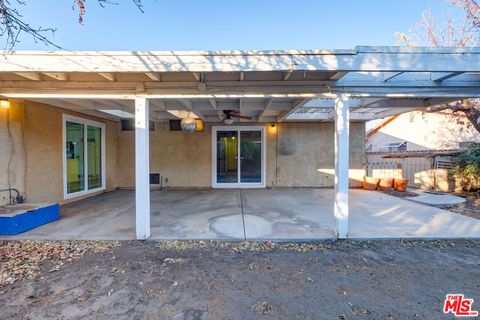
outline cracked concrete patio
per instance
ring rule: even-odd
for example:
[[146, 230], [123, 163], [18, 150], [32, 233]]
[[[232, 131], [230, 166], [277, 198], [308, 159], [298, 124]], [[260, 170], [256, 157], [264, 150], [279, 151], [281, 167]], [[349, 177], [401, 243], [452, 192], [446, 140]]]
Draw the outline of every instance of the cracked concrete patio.
[[[159, 240], [170, 239], [277, 240], [302, 240], [334, 238], [335, 222], [333, 215], [333, 203], [334, 189], [265, 189], [261, 190], [189, 189], [167, 189], [162, 191], [156, 190], [151, 192], [151, 239]], [[350, 200], [349, 237], [359, 239], [400, 238], [480, 238], [480, 220], [376, 192], [357, 190], [350, 190]], [[61, 219], [16, 236], [0, 236], [3, 239], [97, 239], [126, 240], [135, 239], [135, 231], [134, 190], [117, 190], [68, 205], [62, 206]]]

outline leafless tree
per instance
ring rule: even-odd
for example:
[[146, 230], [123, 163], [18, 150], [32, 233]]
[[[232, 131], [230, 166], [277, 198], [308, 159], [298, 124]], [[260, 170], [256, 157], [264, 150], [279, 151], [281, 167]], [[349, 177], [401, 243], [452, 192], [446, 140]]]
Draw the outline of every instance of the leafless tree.
[[49, 39], [49, 37], [54, 35], [55, 29], [51, 28], [33, 27], [24, 20], [17, 7], [27, 4], [23, 1], [19, 0], [0, 0], [0, 36], [6, 40], [5, 48], [12, 49], [18, 41], [18, 37], [22, 33], [30, 34], [35, 42], [40, 42], [59, 48], [61, 48]]
[[[421, 20], [418, 25], [414, 30], [415, 32], [408, 35], [400, 32], [396, 33], [398, 39], [396, 44], [401, 44], [409, 46], [421, 45], [443, 47], [471, 47], [480, 45], [480, 6], [478, 0], [446, 0], [456, 8], [460, 9], [462, 14], [460, 19], [455, 19], [448, 14], [443, 17], [434, 17], [430, 11], [424, 12]], [[426, 112], [440, 112], [446, 110], [450, 110], [455, 114], [464, 114], [468, 119], [473, 127], [480, 133], [480, 99], [465, 99], [458, 102], [435, 106], [427, 109]]]
[[[18, 42], [19, 36], [23, 33], [31, 36], [36, 43], [40, 42], [58, 49], [62, 48], [52, 40], [56, 29], [51, 27], [31, 26], [22, 16], [20, 8], [27, 5], [26, 0], [0, 0], [0, 37], [5, 40], [5, 49], [13, 49]], [[86, 13], [86, 0], [73, 0], [73, 9], [79, 11], [79, 23], [84, 24], [84, 17]], [[113, 5], [118, 3], [108, 0], [95, 0], [100, 6], [105, 7], [105, 5], [109, 4]], [[142, 13], [143, 11], [142, 0], [131, 0]]]

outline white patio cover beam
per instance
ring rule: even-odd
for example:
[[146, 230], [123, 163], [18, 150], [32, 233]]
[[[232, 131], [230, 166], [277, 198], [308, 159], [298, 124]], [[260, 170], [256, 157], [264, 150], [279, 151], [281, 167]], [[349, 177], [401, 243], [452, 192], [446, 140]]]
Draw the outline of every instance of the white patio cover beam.
[[5, 72], [165, 72], [194, 72], [197, 79], [204, 72], [294, 71], [298, 70], [309, 71], [347, 72], [351, 71], [408, 72], [480, 72], [480, 48], [426, 48], [372, 47], [357, 47], [352, 50], [314, 50], [270, 51], [142, 51], [127, 52], [99, 51], [95, 52], [81, 51], [60, 51], [56, 52], [40, 51], [16, 51], [4, 54], [0, 62], [0, 71]]
[[334, 209], [334, 214], [336, 221], [336, 233], [338, 238], [343, 239], [348, 237], [349, 196], [349, 111], [350, 97], [345, 94], [340, 94], [335, 101], [335, 186]]
[[150, 189], [149, 174], [150, 170], [149, 161], [149, 102], [147, 98], [137, 97], [135, 100], [135, 197], [136, 219], [136, 239], [146, 239], [150, 237]]

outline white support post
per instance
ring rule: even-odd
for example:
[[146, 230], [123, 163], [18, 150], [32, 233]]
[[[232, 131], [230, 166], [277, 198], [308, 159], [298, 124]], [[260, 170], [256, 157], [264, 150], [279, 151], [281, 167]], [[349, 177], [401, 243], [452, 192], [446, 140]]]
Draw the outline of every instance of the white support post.
[[348, 193], [349, 183], [349, 106], [350, 104], [349, 95], [345, 94], [337, 95], [335, 102], [335, 188], [334, 209], [334, 213], [336, 221], [336, 232], [338, 238], [343, 239], [348, 237], [348, 225], [349, 203]]
[[146, 98], [136, 97], [135, 100], [135, 181], [136, 235], [137, 240], [150, 238], [150, 201], [149, 162], [149, 102]]

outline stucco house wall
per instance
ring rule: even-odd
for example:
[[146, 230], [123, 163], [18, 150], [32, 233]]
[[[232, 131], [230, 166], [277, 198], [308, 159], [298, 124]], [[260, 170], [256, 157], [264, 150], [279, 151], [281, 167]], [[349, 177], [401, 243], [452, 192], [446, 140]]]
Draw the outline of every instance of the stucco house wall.
[[[265, 125], [266, 141], [266, 183], [268, 187], [332, 187], [334, 183], [334, 123], [279, 123], [274, 130], [269, 125], [254, 123], [248, 125]], [[156, 123], [156, 129], [150, 135], [150, 172], [160, 173], [164, 180], [163, 186], [170, 187], [212, 187], [212, 126], [225, 124], [205, 124], [204, 132], [186, 133], [179, 131], [169, 131], [169, 123]], [[118, 142], [118, 183], [120, 187], [134, 187], [135, 183], [134, 174], [134, 139], [135, 135], [133, 131], [119, 131]], [[364, 150], [365, 129], [364, 123], [351, 123], [350, 148], [350, 165], [351, 187], [359, 187], [364, 174], [365, 155]]]
[[[27, 101], [12, 102], [10, 110], [0, 110], [0, 189], [8, 188], [8, 171], [7, 164], [10, 157], [12, 145], [7, 134], [7, 117], [9, 113], [13, 142], [13, 154], [10, 171], [11, 187], [16, 188], [27, 197], [27, 201], [31, 203], [52, 202], [64, 202], [63, 197], [63, 123], [62, 115], [67, 114], [104, 123], [106, 128], [106, 190], [117, 187], [116, 175], [117, 171], [117, 122], [96, 118], [43, 104]], [[8, 193], [2, 192], [0, 198], [2, 204], [8, 203]]]
[[[119, 123], [90, 116], [30, 101], [18, 101], [12, 103], [8, 112], [10, 120], [10, 129], [14, 143], [12, 149], [7, 128], [7, 110], [0, 110], [0, 189], [8, 187], [7, 168], [11, 153], [10, 168], [10, 176], [11, 186], [20, 190], [27, 198], [28, 202], [68, 202], [63, 199], [63, 113], [104, 123], [106, 128], [106, 190], [118, 188], [133, 188], [135, 184], [134, 165], [135, 135], [134, 131], [122, 131]], [[334, 123], [279, 123], [274, 130], [269, 124], [248, 123], [242, 125], [264, 125], [266, 137], [266, 182], [268, 187], [332, 187], [334, 183]], [[205, 124], [205, 131], [189, 134], [179, 131], [170, 131], [168, 122], [157, 122], [154, 130], [150, 136], [150, 172], [159, 172], [164, 179], [164, 187], [212, 187], [212, 126], [225, 124]], [[356, 187], [360, 186], [364, 170], [365, 155], [364, 151], [365, 133], [365, 123], [351, 123], [350, 146], [350, 166], [351, 186]], [[8, 203], [8, 193], [0, 193], [0, 204]]]
[[420, 111], [412, 111], [398, 116], [368, 136], [366, 142], [367, 151], [375, 152], [384, 150], [389, 143], [396, 143], [406, 141], [407, 145], [406, 151], [432, 150], [451, 149], [458, 149], [461, 142], [480, 141], [480, 135], [465, 116], [460, 113], [453, 115], [451, 111], [445, 111], [434, 113], [427, 113]]

